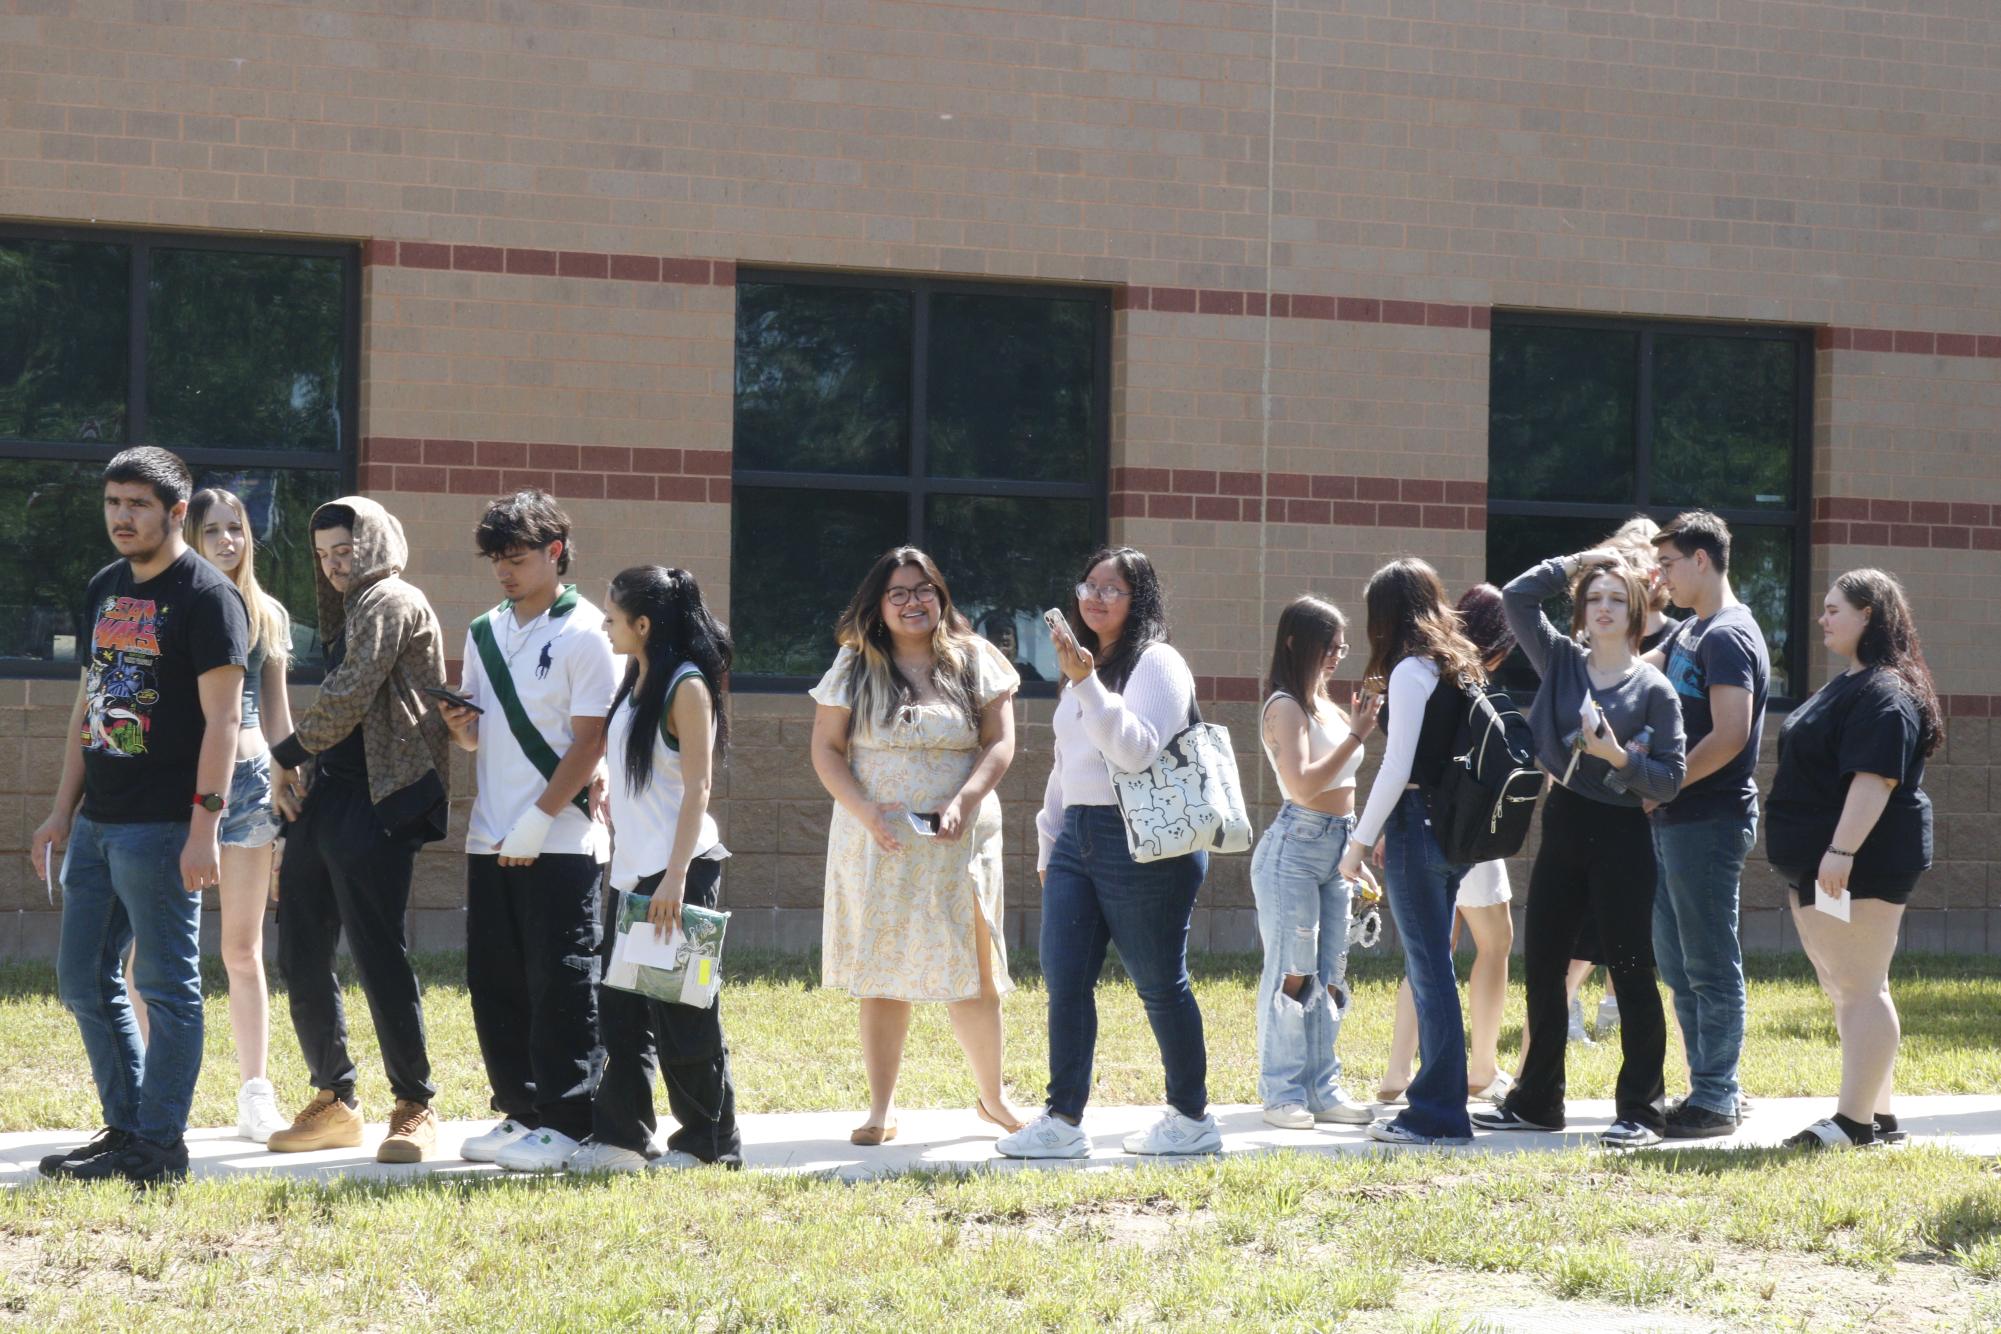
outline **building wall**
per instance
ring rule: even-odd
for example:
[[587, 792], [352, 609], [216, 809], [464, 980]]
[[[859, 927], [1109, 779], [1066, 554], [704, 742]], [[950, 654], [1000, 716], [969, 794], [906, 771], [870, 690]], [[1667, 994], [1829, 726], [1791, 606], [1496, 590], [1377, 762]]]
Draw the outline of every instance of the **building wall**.
[[[1668, 16], [1619, 0], [1228, 4], [1189, 0], [1003, 0], [987, 5], [807, 0], [627, 7], [461, 0], [293, 5], [162, 0], [35, 0], [0, 13], [0, 208], [9, 219], [345, 238], [364, 246], [361, 484], [405, 518], [418, 579], [454, 627], [494, 600], [468, 534], [484, 498], [523, 481], [550, 486], [578, 519], [585, 590], [639, 558], [681, 562], [728, 602], [728, 526], [732, 292], [737, 263], [1090, 283], [1114, 288], [1112, 533], [1155, 552], [1207, 703], [1249, 745], [1268, 628], [1284, 599], [1308, 587], [1355, 611], [1366, 572], [1402, 551], [1427, 555], [1455, 588], [1483, 574], [1488, 326], [1495, 307], [1816, 326], [1813, 581], [1863, 562], [1895, 569], [1909, 584], [1953, 719], [1933, 777], [1941, 861], [1911, 916], [1912, 943], [2001, 949], [1989, 719], [2001, 686], [1988, 654], [2001, 561], [2001, 295], [1996, 173], [2001, 166], [2001, 19], [1971, 0], [1808, 6], [1776, 0], [1685, 0]], [[805, 761], [806, 701], [746, 694], [719, 814], [734, 849], [728, 892], [751, 940], [810, 943], [827, 807]], [[15, 854], [45, 807], [69, 685], [0, 681], [0, 954], [37, 947], [51, 932], [42, 890]], [[1030, 815], [1047, 765], [1047, 702], [1026, 703], [1021, 756], [1007, 781], [1010, 904], [1033, 908]], [[1244, 859], [1219, 859], [1198, 934], [1217, 946], [1249, 943]], [[450, 844], [424, 856], [425, 938], [450, 939], [460, 874]], [[1746, 889], [1746, 939], [1777, 945], [1785, 928], [1769, 878], [1755, 870]], [[1260, 757], [1242, 764], [1262, 810], [1273, 793]]]

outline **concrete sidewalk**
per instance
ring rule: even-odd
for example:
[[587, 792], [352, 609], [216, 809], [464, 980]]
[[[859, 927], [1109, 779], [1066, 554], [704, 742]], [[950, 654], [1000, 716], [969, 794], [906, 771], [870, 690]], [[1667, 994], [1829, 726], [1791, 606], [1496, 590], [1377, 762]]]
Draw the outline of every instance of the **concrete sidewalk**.
[[[741, 1119], [746, 1161], [750, 1170], [819, 1174], [853, 1182], [921, 1170], [1116, 1169], [1147, 1161], [1123, 1153], [1120, 1138], [1149, 1124], [1160, 1112], [1153, 1106], [1092, 1108], [1083, 1125], [1094, 1145], [1090, 1159], [1029, 1164], [999, 1157], [992, 1148], [996, 1131], [967, 1109], [901, 1111], [896, 1141], [867, 1150], [848, 1144], [848, 1133], [861, 1119], [858, 1111], [749, 1115]], [[307, 1180], [401, 1180], [432, 1174], [499, 1176], [498, 1168], [458, 1160], [458, 1145], [493, 1122], [448, 1122], [441, 1128], [439, 1155], [433, 1162], [406, 1166], [377, 1164], [372, 1157], [384, 1127], [373, 1123], [362, 1149], [276, 1156], [221, 1129], [190, 1131], [191, 1173], [198, 1177], [228, 1177], [255, 1173]], [[1977, 1156], [2001, 1156], [2001, 1096], [1900, 1097], [1899, 1118], [1916, 1143], [1936, 1144]], [[1264, 1124], [1258, 1107], [1217, 1106], [1227, 1156], [1287, 1150], [1326, 1154], [1421, 1152], [1368, 1141], [1362, 1127], [1329, 1127], [1308, 1131], [1278, 1130]], [[1757, 1099], [1753, 1115], [1735, 1137], [1670, 1143], [1666, 1150], [1772, 1146], [1833, 1110], [1831, 1099]], [[1479, 1133], [1472, 1146], [1443, 1152], [1474, 1154], [1590, 1147], [1613, 1116], [1609, 1101], [1573, 1102], [1569, 1129], [1562, 1134]], [[0, 1189], [36, 1182], [39, 1158], [87, 1140], [89, 1132], [34, 1131], [0, 1134]]]

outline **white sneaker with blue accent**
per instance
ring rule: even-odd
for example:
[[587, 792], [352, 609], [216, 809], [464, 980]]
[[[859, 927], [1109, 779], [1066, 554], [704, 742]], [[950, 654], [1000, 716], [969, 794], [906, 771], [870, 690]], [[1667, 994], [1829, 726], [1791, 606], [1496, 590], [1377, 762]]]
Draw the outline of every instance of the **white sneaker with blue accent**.
[[500, 1150], [495, 1160], [502, 1169], [518, 1172], [547, 1173], [564, 1171], [581, 1146], [578, 1141], [561, 1132], [545, 1128], [531, 1132]]
[[1471, 1145], [1471, 1137], [1447, 1137], [1427, 1138], [1405, 1127], [1390, 1117], [1375, 1120], [1369, 1127], [1367, 1133], [1371, 1140], [1382, 1143], [1407, 1147], [1451, 1147]]
[[1080, 1128], [1051, 1113], [1046, 1112], [1019, 1130], [1001, 1137], [995, 1143], [996, 1150], [1005, 1157], [1027, 1159], [1076, 1159], [1088, 1157], [1091, 1149], [1090, 1141]]
[[466, 1139], [461, 1146], [461, 1159], [472, 1162], [494, 1162], [501, 1150], [530, 1134], [530, 1129], [510, 1119], [504, 1119], [487, 1132]]
[[1149, 1129], [1128, 1135], [1122, 1142], [1126, 1153], [1137, 1155], [1188, 1155], [1221, 1153], [1222, 1146], [1219, 1129], [1212, 1115], [1206, 1114], [1199, 1120], [1189, 1118], [1170, 1107]]

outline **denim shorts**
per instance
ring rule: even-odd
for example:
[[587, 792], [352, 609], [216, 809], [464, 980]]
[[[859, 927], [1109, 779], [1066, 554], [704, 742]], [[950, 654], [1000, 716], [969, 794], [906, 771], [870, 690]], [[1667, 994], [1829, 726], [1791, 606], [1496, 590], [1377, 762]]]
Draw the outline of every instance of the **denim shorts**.
[[283, 830], [272, 803], [271, 762], [268, 752], [236, 763], [224, 815], [218, 830], [218, 841], [221, 846], [257, 848], [271, 844]]

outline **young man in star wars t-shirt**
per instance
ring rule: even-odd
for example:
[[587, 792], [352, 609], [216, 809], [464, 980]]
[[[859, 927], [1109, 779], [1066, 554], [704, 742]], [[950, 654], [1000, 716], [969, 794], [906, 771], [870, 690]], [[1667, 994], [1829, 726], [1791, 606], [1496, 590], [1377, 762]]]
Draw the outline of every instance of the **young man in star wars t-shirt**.
[[[89, 638], [82, 684], [72, 711], [53, 810], [33, 836], [30, 855], [39, 874], [54, 878], [57, 853], [64, 896], [58, 962], [58, 993], [77, 1021], [102, 1105], [105, 1129], [87, 1145], [41, 1161], [45, 1176], [151, 1183], [185, 1176], [189, 1157], [183, 1138], [204, 1047], [198, 939], [202, 890], [219, 879], [218, 833], [233, 773], [249, 635], [243, 599], [228, 577], [185, 545], [181, 529], [194, 481], [182, 460], [163, 449], [139, 446], [115, 456], [103, 472], [105, 527], [121, 558], [91, 579], [85, 607]], [[151, 1017], [150, 1042], [142, 1042], [126, 991], [123, 959], [133, 944], [133, 979]]]
[[573, 557], [570, 520], [550, 496], [532, 488], [492, 502], [475, 531], [476, 545], [491, 563], [506, 600], [474, 621], [464, 647], [463, 694], [481, 710], [441, 705], [456, 742], [476, 755], [477, 791], [468, 826], [467, 977], [474, 1019], [500, 1125], [464, 1143], [465, 1158], [528, 1171], [561, 1171], [591, 1127], [591, 1096], [604, 1063], [595, 1005], [600, 935], [598, 879], [607, 848], [605, 827], [590, 817], [586, 788], [604, 753], [605, 721], [617, 683], [603, 612], [562, 581]]

